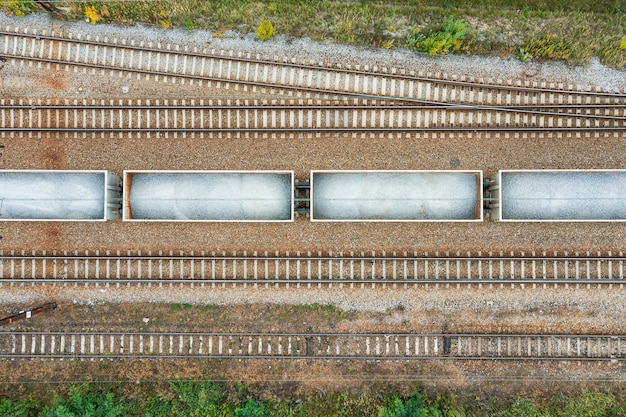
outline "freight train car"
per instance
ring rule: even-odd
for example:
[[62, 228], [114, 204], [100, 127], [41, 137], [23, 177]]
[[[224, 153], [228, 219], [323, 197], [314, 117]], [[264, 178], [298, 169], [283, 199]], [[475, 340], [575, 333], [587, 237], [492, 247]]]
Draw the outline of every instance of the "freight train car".
[[293, 207], [294, 185], [293, 171], [124, 171], [124, 184], [123, 217], [124, 221], [199, 222], [290, 222], [294, 220]]
[[498, 174], [492, 177], [489, 189], [491, 219], [507, 222], [621, 222], [626, 221], [626, 170], [501, 170]]
[[121, 186], [119, 177], [104, 170], [85, 170], [79, 171], [57, 170], [0, 170], [0, 221], [104, 221], [119, 217], [119, 210], [121, 191]]
[[482, 171], [311, 171], [311, 221], [371, 222], [461, 222], [482, 221], [483, 215], [482, 190]]

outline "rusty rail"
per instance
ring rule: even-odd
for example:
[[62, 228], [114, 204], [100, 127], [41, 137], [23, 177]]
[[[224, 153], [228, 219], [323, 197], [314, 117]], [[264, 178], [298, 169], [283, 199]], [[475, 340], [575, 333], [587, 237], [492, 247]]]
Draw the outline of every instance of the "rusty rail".
[[26, 310], [21, 311], [17, 314], [7, 317], [0, 319], [0, 326], [11, 324], [16, 321], [24, 319], [30, 318], [34, 315], [55, 309], [58, 305], [55, 303], [47, 303], [43, 305], [35, 308], [28, 307]]

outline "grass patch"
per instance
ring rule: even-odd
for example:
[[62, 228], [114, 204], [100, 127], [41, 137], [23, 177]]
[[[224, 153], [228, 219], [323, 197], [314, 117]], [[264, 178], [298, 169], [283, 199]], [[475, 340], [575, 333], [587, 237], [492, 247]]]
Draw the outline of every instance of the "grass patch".
[[505, 400], [498, 398], [490, 400], [473, 395], [461, 398], [449, 393], [443, 393], [427, 395], [417, 390], [407, 395], [391, 391], [383, 392], [370, 389], [359, 393], [323, 393], [313, 396], [295, 396], [272, 394], [269, 399], [264, 399], [238, 384], [220, 384], [209, 381], [181, 381], [167, 384], [105, 384], [101, 383], [61, 386], [57, 395], [52, 399], [39, 400], [31, 398], [0, 398], [0, 416], [23, 417], [38, 416], [188, 416], [276, 417], [281, 416], [305, 417], [320, 416], [390, 417], [411, 416], [441, 416], [454, 417], [479, 416], [512, 417], [525, 416], [548, 417], [613, 416], [617, 417], [626, 415], [626, 406], [623, 398], [613, 392], [589, 390], [576, 393], [560, 394], [535, 399], [522, 397]]
[[171, 304], [170, 307], [170, 312], [175, 312], [183, 310], [188, 310], [192, 308], [192, 305], [188, 303], [179, 303], [175, 304]]
[[[209, 30], [220, 35], [231, 29], [243, 33], [256, 33], [259, 28], [259, 19], [267, 20], [283, 34], [292, 37], [308, 37], [318, 40], [327, 40], [348, 44], [390, 48], [403, 47], [409, 38], [409, 46], [426, 53], [457, 52], [474, 55], [520, 56], [520, 49], [535, 48], [536, 59], [559, 59], [571, 64], [587, 64], [591, 56], [597, 56], [605, 64], [618, 68], [626, 67], [626, 50], [620, 48], [626, 26], [626, 2], [611, 0], [399, 0], [390, 3], [380, 0], [361, 0], [353, 2], [290, 0], [214, 0], [206, 2], [187, 0], [162, 0], [158, 2], [137, 0], [133, 2], [55, 2], [60, 6], [68, 7], [71, 11], [66, 18], [85, 19], [85, 7], [92, 7], [104, 22], [130, 23], [142, 22], [165, 28], [174, 27]], [[19, 5], [28, 14], [33, 4], [32, 0], [8, 0], [8, 4]], [[542, 46], [539, 42], [548, 38], [556, 44]], [[266, 28], [261, 35], [267, 37], [272, 31]], [[459, 29], [467, 29], [467, 38], [458, 36], [465, 31]], [[564, 42], [567, 51], [559, 47], [558, 42]], [[465, 28], [460, 27], [459, 22], [464, 22]]]
[[321, 321], [327, 324], [333, 324], [343, 320], [348, 319], [354, 316], [354, 312], [349, 312], [330, 304], [325, 304], [311, 303], [313, 304], [297, 305], [292, 307], [293, 311], [314, 314], [318, 316]]
[[544, 37], [532, 40], [520, 48], [520, 52], [526, 55], [530, 59], [536, 59], [541, 61], [550, 60], [561, 60], [566, 61], [572, 54], [571, 47], [568, 42], [552, 38], [549, 34]]

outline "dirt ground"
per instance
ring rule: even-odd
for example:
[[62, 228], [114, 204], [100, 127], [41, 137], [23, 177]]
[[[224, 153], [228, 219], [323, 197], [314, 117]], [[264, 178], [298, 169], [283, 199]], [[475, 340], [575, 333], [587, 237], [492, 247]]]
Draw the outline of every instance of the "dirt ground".
[[409, 393], [418, 386], [427, 393], [453, 392], [462, 397], [474, 397], [476, 401], [507, 401], [518, 397], [546, 397], [556, 392], [573, 392], [579, 389], [617, 389], [623, 383], [624, 365], [617, 363], [599, 362], [582, 364], [574, 362], [542, 363], [519, 361], [506, 362], [446, 361], [374, 361], [284, 360], [265, 361], [261, 360], [180, 360], [58, 361], [46, 362], [44, 367], [38, 360], [0, 361], [0, 373], [6, 377], [0, 387], [0, 395], [7, 395], [11, 389], [11, 396], [48, 396], [57, 389], [62, 382], [114, 381], [129, 385], [131, 395], [139, 395], [144, 388], [177, 380], [211, 380], [231, 383], [242, 382], [263, 399], [287, 399], [297, 396], [321, 396], [336, 393], [394, 392]]
[[[100, 332], [113, 331], [164, 332], [171, 331], [202, 332], [335, 333], [438, 333], [445, 332], [476, 333], [502, 333], [623, 334], [622, 322], [626, 319], [624, 311], [600, 322], [596, 319], [604, 312], [591, 309], [582, 310], [558, 308], [546, 309], [542, 306], [521, 311], [514, 309], [499, 311], [490, 310], [488, 302], [483, 308], [468, 306], [453, 314], [442, 309], [406, 308], [401, 305], [381, 312], [346, 310], [327, 304], [282, 305], [278, 304], [251, 304], [224, 306], [210, 304], [206, 305], [146, 303], [120, 304], [101, 303], [89, 305], [60, 303], [56, 309], [36, 316], [32, 319], [19, 321], [2, 330], [51, 331], [86, 330]], [[24, 306], [2, 306], [2, 317], [19, 312]], [[143, 318], [148, 318], [149, 322], [145, 324]]]

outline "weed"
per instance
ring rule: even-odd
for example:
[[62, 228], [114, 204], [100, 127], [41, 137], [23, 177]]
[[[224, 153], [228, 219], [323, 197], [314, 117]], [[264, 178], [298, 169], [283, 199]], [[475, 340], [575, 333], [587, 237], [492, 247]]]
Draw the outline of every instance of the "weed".
[[32, 0], [9, 0], [4, 3], [4, 9], [7, 14], [14, 16], [22, 17], [33, 12], [35, 7], [35, 2]]
[[383, 42], [381, 46], [384, 49], [391, 49], [394, 47], [395, 39], [390, 39], [390, 40]]
[[332, 26], [332, 32], [336, 39], [340, 42], [352, 44], [355, 43], [356, 35], [355, 37], [356, 27], [356, 23], [358, 19], [354, 12], [348, 10], [343, 13], [337, 16], [333, 25]]
[[0, 401], [0, 416], [22, 417], [26, 417], [37, 414], [37, 404], [32, 400], [13, 401], [8, 399], [2, 398]]
[[93, 6], [89, 6], [85, 8], [85, 12], [84, 12], [87, 19], [85, 20], [88, 22], [95, 25], [97, 23], [102, 20], [102, 17], [98, 12]]
[[523, 63], [527, 63], [531, 61], [533, 58], [532, 54], [528, 52], [525, 48], [519, 48], [519, 52], [518, 56], [519, 60]]
[[546, 35], [545, 37], [532, 40], [522, 47], [526, 54], [530, 55], [531, 59], [536, 59], [543, 60], [547, 59], [556, 60], [567, 60], [572, 54], [570, 43], [563, 41], [554, 39], [551, 35]]
[[[379, 415], [381, 417], [392, 417], [425, 416], [432, 414], [426, 408], [425, 410], [423, 398], [419, 393], [414, 393], [404, 402], [398, 395], [394, 395], [389, 401], [387, 406], [381, 408]], [[433, 410], [433, 414], [438, 411], [439, 410]]]
[[224, 38], [224, 34], [230, 29], [226, 26], [221, 26], [212, 32], [212, 37], [218, 39], [222, 39]]
[[176, 303], [178, 304], [174, 304], [170, 305], [170, 312], [175, 312], [179, 311], [183, 309], [187, 310], [192, 308], [192, 305], [188, 303]]
[[420, 29], [416, 28], [408, 37], [406, 43], [408, 48], [417, 51], [426, 53], [431, 56], [442, 54], [447, 54], [450, 50], [457, 51], [463, 47], [463, 44], [468, 27], [467, 23], [461, 19], [455, 20], [451, 17], [447, 17], [439, 29], [431, 30], [426, 34], [420, 33]]
[[244, 404], [236, 408], [233, 413], [233, 417], [262, 417], [265, 413], [265, 407], [263, 404], [256, 401], [252, 399], [248, 399]]
[[41, 415], [50, 416], [73, 416], [77, 415], [84, 416], [88, 415], [113, 417], [126, 415], [127, 406], [108, 389], [104, 392], [99, 392], [91, 389], [86, 385], [76, 386], [70, 388], [70, 393], [69, 398], [57, 397], [53, 405], [45, 410]]
[[207, 416], [228, 415], [229, 406], [225, 402], [226, 398], [223, 388], [209, 381], [195, 382], [183, 382], [175, 383], [172, 387], [178, 398], [176, 402], [172, 402], [169, 415], [180, 415]]
[[159, 23], [163, 29], [170, 29], [172, 26], [172, 22], [170, 18], [163, 18], [159, 20]]
[[196, 28], [196, 24], [195, 23], [192, 19], [191, 17], [187, 17], [184, 22], [184, 27], [189, 31], [191, 31]]
[[276, 29], [272, 23], [269, 20], [265, 19], [260, 22], [260, 23], [256, 31], [256, 35], [258, 39], [264, 41], [268, 40], [276, 34]]
[[620, 44], [619, 49], [622, 50], [626, 51], [626, 36], [621, 40]]

